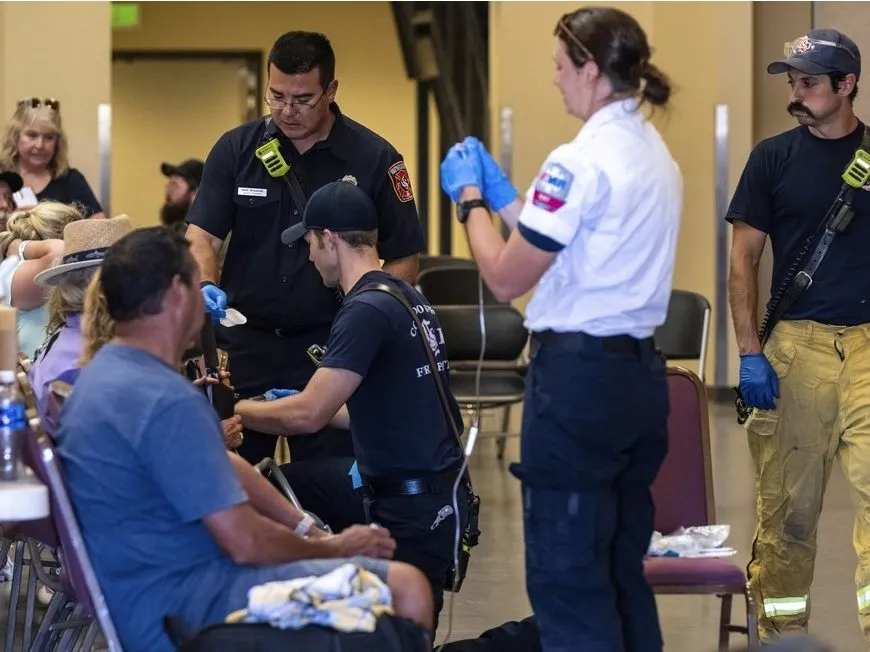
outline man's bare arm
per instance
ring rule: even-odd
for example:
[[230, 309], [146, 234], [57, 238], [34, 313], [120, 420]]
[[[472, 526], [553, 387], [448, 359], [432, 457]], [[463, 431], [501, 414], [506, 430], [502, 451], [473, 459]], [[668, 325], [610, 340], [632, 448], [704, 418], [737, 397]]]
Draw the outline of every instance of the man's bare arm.
[[762, 351], [758, 333], [758, 268], [767, 238], [767, 234], [744, 223], [735, 221], [730, 259], [729, 297], [736, 337], [740, 354], [755, 353]]
[[416, 282], [419, 270], [420, 258], [420, 254], [413, 254], [410, 256], [384, 262], [383, 269], [388, 273], [407, 282], [412, 285]]
[[202, 281], [210, 281], [217, 284], [219, 277], [218, 253], [224, 241], [212, 235], [203, 229], [193, 224], [189, 224], [186, 233], [186, 238], [191, 244], [191, 252], [199, 267]]

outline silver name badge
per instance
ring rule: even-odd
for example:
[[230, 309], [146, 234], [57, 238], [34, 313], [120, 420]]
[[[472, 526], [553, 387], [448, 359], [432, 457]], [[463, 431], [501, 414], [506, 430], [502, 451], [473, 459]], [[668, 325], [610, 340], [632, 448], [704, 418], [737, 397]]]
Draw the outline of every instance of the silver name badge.
[[261, 197], [267, 197], [267, 189], [263, 188], [258, 188], [238, 187], [238, 196]]

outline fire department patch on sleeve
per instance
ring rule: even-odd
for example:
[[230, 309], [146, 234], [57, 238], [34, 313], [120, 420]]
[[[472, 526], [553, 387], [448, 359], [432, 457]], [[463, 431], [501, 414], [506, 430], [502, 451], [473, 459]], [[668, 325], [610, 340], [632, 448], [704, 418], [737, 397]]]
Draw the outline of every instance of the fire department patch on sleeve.
[[410, 179], [404, 161], [400, 160], [391, 165], [388, 169], [388, 173], [392, 184], [398, 199], [402, 202], [409, 202], [414, 199]]
[[575, 176], [564, 165], [557, 163], [549, 163], [542, 171], [536, 181], [533, 196], [533, 204], [549, 212], [554, 212], [565, 205]]

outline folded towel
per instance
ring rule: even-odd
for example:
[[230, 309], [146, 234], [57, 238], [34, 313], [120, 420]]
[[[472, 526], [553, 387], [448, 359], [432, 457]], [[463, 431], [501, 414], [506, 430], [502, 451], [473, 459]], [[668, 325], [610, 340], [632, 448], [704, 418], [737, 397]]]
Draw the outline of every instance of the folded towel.
[[232, 614], [227, 621], [264, 622], [282, 629], [300, 629], [309, 625], [318, 625], [344, 632], [372, 632], [376, 629], [377, 619], [381, 614], [393, 614], [391, 592], [388, 586], [374, 574], [352, 564], [347, 563], [320, 577], [313, 576], [286, 581], [271, 582], [253, 587], [248, 591], [248, 606], [246, 610]]

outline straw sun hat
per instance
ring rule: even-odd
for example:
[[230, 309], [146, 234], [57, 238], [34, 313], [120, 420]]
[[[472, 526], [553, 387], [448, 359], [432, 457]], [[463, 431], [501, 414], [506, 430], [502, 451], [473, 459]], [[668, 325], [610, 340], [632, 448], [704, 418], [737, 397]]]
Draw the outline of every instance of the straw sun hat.
[[34, 279], [37, 284], [44, 286], [55, 286], [66, 272], [100, 265], [108, 248], [125, 235], [133, 230], [132, 222], [125, 214], [117, 217], [106, 219], [84, 219], [75, 221], [66, 225], [63, 232], [64, 250], [62, 258], [52, 267], [38, 274]]

